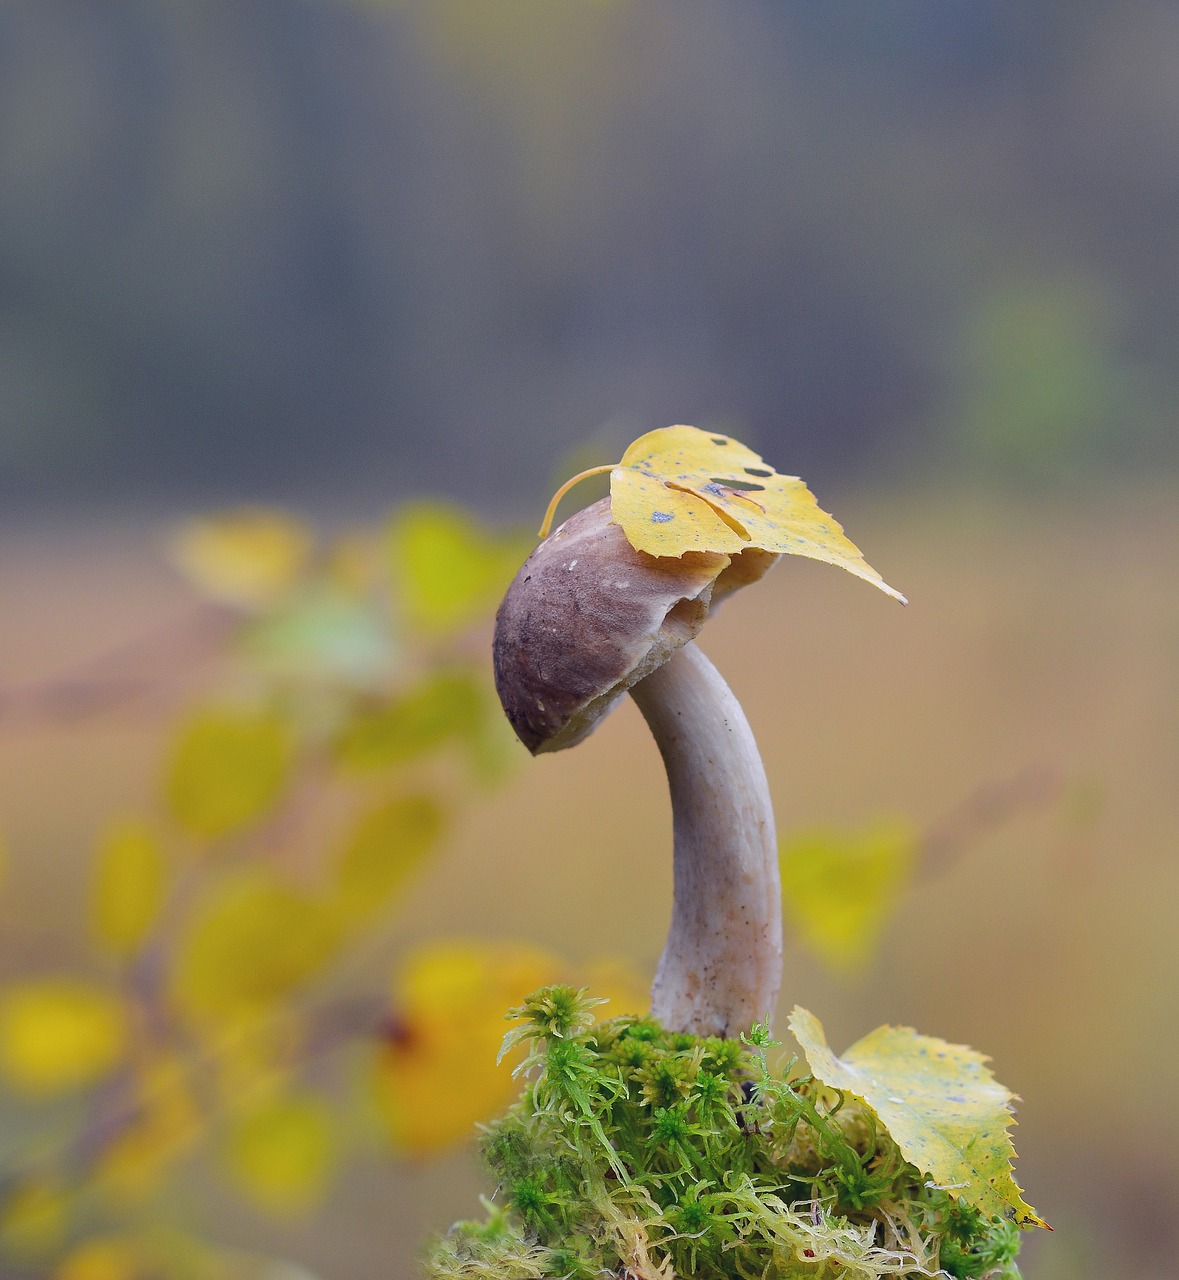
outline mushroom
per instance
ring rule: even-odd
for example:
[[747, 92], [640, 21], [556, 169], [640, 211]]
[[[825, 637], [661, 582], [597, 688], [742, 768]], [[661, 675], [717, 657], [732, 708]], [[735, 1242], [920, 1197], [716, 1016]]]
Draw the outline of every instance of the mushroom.
[[573, 746], [588, 735], [626, 691], [630, 693], [646, 720], [665, 762], [673, 810], [674, 898], [670, 929], [652, 987], [652, 1014], [665, 1028], [701, 1035], [732, 1036], [769, 1017], [777, 1002], [782, 960], [780, 887], [773, 815], [764, 768], [743, 710], [719, 673], [693, 642], [712, 608], [733, 591], [762, 577], [778, 556], [752, 547], [738, 553], [690, 552], [678, 558], [654, 557], [633, 549], [603, 499], [572, 516], [536, 548], [517, 574], [497, 614], [493, 656], [497, 691], [516, 734], [534, 755]]

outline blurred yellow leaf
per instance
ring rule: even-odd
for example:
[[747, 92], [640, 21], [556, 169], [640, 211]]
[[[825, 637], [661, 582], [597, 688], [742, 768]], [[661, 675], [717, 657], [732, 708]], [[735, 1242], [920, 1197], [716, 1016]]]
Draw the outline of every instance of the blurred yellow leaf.
[[216, 600], [248, 607], [265, 606], [287, 591], [298, 580], [308, 561], [313, 543], [308, 528], [287, 513], [274, 509], [248, 508], [190, 521], [177, 532], [171, 544], [175, 563], [202, 592]]
[[483, 688], [472, 671], [441, 671], [382, 706], [358, 712], [345, 725], [335, 743], [337, 759], [344, 768], [360, 771], [402, 764], [455, 740], [471, 740], [477, 737], [484, 716], [487, 697]]
[[595, 1022], [626, 1015], [644, 1015], [650, 1008], [649, 982], [642, 982], [631, 968], [615, 960], [602, 959], [580, 969], [576, 977], [576, 985], [586, 987], [592, 996], [606, 1002], [594, 1008]]
[[336, 1136], [331, 1110], [325, 1101], [313, 1095], [291, 1093], [266, 1099], [235, 1119], [227, 1138], [224, 1156], [234, 1179], [261, 1208], [278, 1213], [293, 1214], [309, 1207], [323, 1196], [336, 1159]]
[[288, 728], [273, 716], [235, 709], [200, 710], [181, 726], [167, 770], [166, 790], [169, 807], [177, 822], [192, 835], [212, 839], [243, 827], [264, 814], [277, 799], [286, 782], [294, 749]]
[[142, 1275], [140, 1252], [134, 1242], [120, 1237], [106, 1237], [83, 1242], [68, 1253], [53, 1273], [53, 1280], [139, 1280]]
[[1014, 1095], [994, 1079], [983, 1055], [967, 1047], [920, 1034], [907, 1027], [882, 1026], [855, 1043], [841, 1058], [831, 1052], [818, 1019], [797, 1006], [788, 1021], [815, 1077], [825, 1085], [853, 1094], [876, 1112], [906, 1159], [948, 1192], [989, 1217], [1015, 1219], [1022, 1227], [1046, 1225], [1024, 1201], [1011, 1169], [1015, 1154], [1007, 1129], [1013, 1122], [1010, 1105]]
[[387, 800], [361, 817], [345, 842], [334, 869], [336, 900], [347, 920], [363, 920], [383, 910], [416, 870], [437, 847], [444, 825], [443, 811], [435, 798], [427, 794], [414, 794]]
[[395, 1028], [379, 1054], [375, 1079], [377, 1096], [396, 1147], [414, 1153], [430, 1152], [472, 1137], [474, 1123], [491, 1118], [515, 1096], [519, 1084], [511, 1078], [512, 1061], [495, 1062], [506, 1029], [505, 1011], [519, 1004], [532, 990], [555, 979], [563, 966], [551, 953], [523, 945], [450, 942], [423, 947], [406, 961], [396, 979], [394, 994]]
[[334, 954], [339, 937], [328, 905], [300, 892], [266, 868], [250, 868], [221, 880], [195, 908], [176, 954], [171, 980], [171, 995], [178, 1009], [190, 1019], [219, 1021], [248, 1014], [293, 991], [319, 972]]
[[124, 1054], [128, 1032], [127, 1012], [122, 1002], [108, 990], [87, 981], [64, 978], [45, 978], [10, 986], [0, 993], [0, 1070], [12, 1088], [31, 1096], [49, 1096], [91, 1085], [115, 1067]]
[[[611, 473], [611, 513], [635, 549], [655, 556], [678, 557], [690, 551], [739, 552], [748, 547], [812, 558], [841, 567], [904, 603], [904, 599], [870, 567], [833, 517], [821, 509], [805, 484], [798, 477], [779, 475], [761, 457], [731, 437], [681, 425], [650, 431], [632, 443]], [[553, 498], [541, 532], [545, 536], [558, 500], [580, 476], [569, 481]]]
[[163, 898], [166, 874], [164, 853], [157, 836], [146, 824], [130, 821], [113, 825], [100, 843], [95, 864], [91, 903], [91, 922], [93, 931], [100, 944], [119, 957], [125, 957], [136, 951], [145, 938], [156, 918]]
[[192, 1149], [203, 1131], [204, 1119], [189, 1078], [186, 1062], [174, 1053], [160, 1053], [136, 1064], [136, 1111], [130, 1123], [108, 1144], [95, 1170], [96, 1185], [121, 1204], [135, 1205], [157, 1193], [170, 1167]]
[[516, 536], [499, 535], [477, 524], [461, 509], [440, 503], [420, 503], [405, 506], [390, 519], [386, 535], [386, 554], [400, 606], [409, 624], [429, 632], [445, 632], [467, 625], [483, 615], [490, 616], [525, 555], [528, 544]]
[[903, 823], [882, 823], [859, 832], [817, 830], [793, 834], [780, 842], [780, 863], [784, 910], [799, 939], [833, 970], [850, 971], [862, 966], [873, 956], [883, 926], [891, 916], [910, 877], [916, 854], [916, 835]]
[[9, 1190], [0, 1208], [0, 1239], [7, 1254], [24, 1257], [47, 1253], [59, 1244], [68, 1223], [68, 1198], [66, 1189], [56, 1181], [39, 1177], [18, 1183]]

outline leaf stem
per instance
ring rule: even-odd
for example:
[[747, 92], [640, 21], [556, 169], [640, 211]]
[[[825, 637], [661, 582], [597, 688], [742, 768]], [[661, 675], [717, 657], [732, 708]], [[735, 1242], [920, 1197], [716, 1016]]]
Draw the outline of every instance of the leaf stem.
[[578, 473], [564, 483], [553, 496], [546, 510], [543, 522], [538, 532], [538, 538], [546, 538], [549, 534], [556, 511], [560, 501], [571, 488], [582, 480], [611, 471], [619, 464], [611, 464], [598, 466]]

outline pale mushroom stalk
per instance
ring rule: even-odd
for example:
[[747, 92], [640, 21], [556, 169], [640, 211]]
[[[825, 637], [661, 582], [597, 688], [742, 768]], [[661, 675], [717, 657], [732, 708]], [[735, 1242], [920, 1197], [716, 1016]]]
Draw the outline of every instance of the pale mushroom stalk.
[[606, 499], [573, 516], [535, 549], [512, 583], [498, 611], [493, 649], [497, 689], [515, 733], [534, 755], [565, 749], [582, 741], [629, 690], [648, 722], [666, 763], [674, 822], [674, 899], [671, 929], [653, 987], [653, 1014], [668, 1030], [735, 1037], [774, 1012], [782, 953], [779, 885], [773, 819], [765, 774], [750, 728], [735, 697], [710, 662], [691, 643], [718, 602], [762, 576], [778, 557], [752, 548], [734, 555], [706, 552], [661, 559], [636, 551], [613, 519]]
[[665, 763], [673, 811], [674, 855], [674, 895], [671, 925], [652, 988], [652, 1014], [666, 1028], [701, 1035], [732, 1036], [769, 1017], [776, 1006], [782, 963], [781, 902], [774, 820], [765, 771], [750, 727], [739, 703], [718, 671], [691, 641], [630, 690], [653, 735]]

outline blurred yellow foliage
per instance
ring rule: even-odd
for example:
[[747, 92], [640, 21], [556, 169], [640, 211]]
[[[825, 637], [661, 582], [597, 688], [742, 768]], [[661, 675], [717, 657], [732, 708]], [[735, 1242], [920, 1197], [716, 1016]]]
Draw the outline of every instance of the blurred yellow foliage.
[[101, 945], [118, 957], [126, 957], [138, 949], [156, 919], [164, 893], [166, 870], [164, 851], [155, 832], [143, 822], [127, 821], [111, 827], [99, 845], [94, 866], [91, 905], [91, 922], [94, 936]]
[[441, 503], [414, 503], [403, 508], [389, 521], [386, 531], [386, 555], [397, 598], [409, 624], [429, 632], [448, 632], [467, 625], [494, 609], [532, 542], [496, 533], [478, 524], [463, 510]]
[[489, 1119], [513, 1098], [518, 1088], [511, 1075], [512, 1061], [495, 1064], [500, 1045], [511, 1023], [505, 1020], [505, 1011], [521, 1003], [532, 990], [554, 980], [565, 966], [551, 953], [521, 944], [493, 945], [454, 941], [425, 946], [410, 959], [395, 981], [394, 1004], [399, 1022], [379, 1055], [375, 1077], [377, 1096], [396, 1146], [413, 1154], [434, 1151], [470, 1137], [475, 1123]]
[[295, 583], [307, 565], [314, 541], [307, 527], [284, 511], [260, 508], [246, 508], [188, 522], [174, 536], [171, 547], [174, 562], [206, 596], [228, 603], [251, 608], [268, 605]]
[[330, 904], [302, 893], [272, 871], [259, 867], [244, 869], [220, 880], [194, 910], [176, 954], [171, 979], [171, 996], [178, 1010], [189, 1019], [222, 1024], [227, 1017], [246, 1015], [291, 992], [317, 973], [335, 952], [339, 936]]
[[127, 1008], [117, 996], [99, 985], [81, 980], [54, 977], [12, 985], [0, 993], [0, 1068], [11, 1087], [30, 1096], [49, 1096], [90, 1085], [111, 1070], [125, 1053], [128, 1031]]
[[346, 922], [363, 921], [386, 908], [393, 897], [435, 849], [441, 837], [444, 826], [444, 814], [437, 800], [429, 794], [419, 793], [386, 800], [360, 817], [343, 846], [334, 869], [336, 902]]
[[335, 744], [337, 761], [346, 769], [363, 771], [403, 764], [455, 740], [469, 740], [477, 733], [484, 709], [484, 689], [472, 671], [440, 671], [403, 694], [369, 710], [361, 710], [346, 723]]
[[192, 835], [212, 839], [225, 835], [257, 819], [275, 802], [286, 781], [293, 751], [290, 727], [271, 715], [235, 709], [214, 709], [198, 711], [180, 726], [167, 769], [166, 790], [170, 811], [178, 823]]
[[83, 1242], [66, 1255], [53, 1274], [53, 1280], [138, 1280], [143, 1275], [139, 1250], [133, 1241], [120, 1237], [104, 1237]]
[[904, 822], [884, 822], [859, 831], [817, 830], [795, 834], [780, 843], [780, 863], [784, 908], [789, 922], [802, 942], [833, 970], [846, 972], [858, 969], [870, 960], [882, 930], [909, 881], [917, 850], [916, 833]]
[[230, 1128], [223, 1155], [233, 1178], [260, 1207], [278, 1213], [293, 1214], [312, 1205], [321, 1197], [335, 1163], [336, 1149], [335, 1127], [331, 1108], [325, 1100], [309, 1093], [288, 1093], [268, 1098], [239, 1115]]
[[204, 1120], [190, 1081], [188, 1067], [183, 1059], [172, 1053], [158, 1053], [137, 1065], [135, 1117], [104, 1151], [95, 1171], [96, 1184], [117, 1203], [137, 1204], [159, 1190], [165, 1171], [191, 1149], [203, 1132]]
[[576, 985], [585, 986], [593, 996], [607, 1002], [595, 1009], [595, 1022], [626, 1015], [643, 1015], [650, 1007], [649, 985], [641, 981], [633, 969], [619, 961], [601, 960], [579, 970]]
[[53, 1180], [34, 1178], [20, 1184], [8, 1194], [0, 1211], [0, 1238], [7, 1254], [19, 1257], [35, 1256], [49, 1251], [58, 1244], [65, 1230], [67, 1219], [67, 1199], [65, 1189]]

